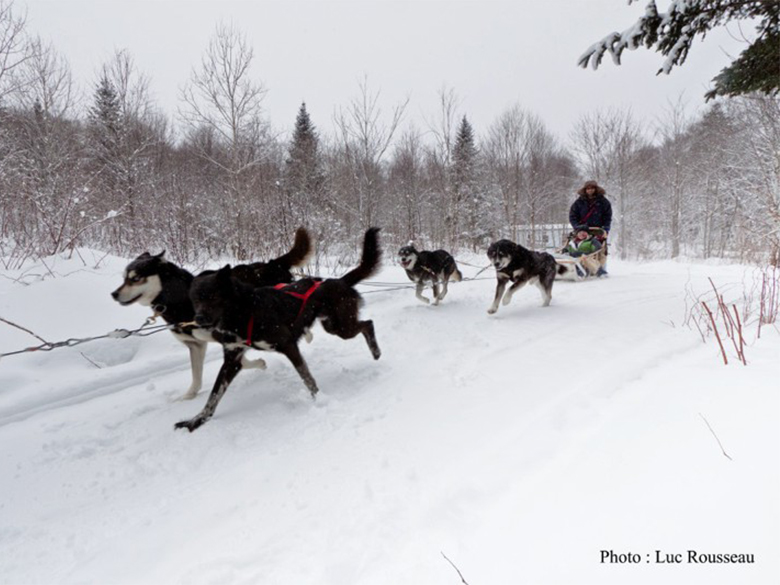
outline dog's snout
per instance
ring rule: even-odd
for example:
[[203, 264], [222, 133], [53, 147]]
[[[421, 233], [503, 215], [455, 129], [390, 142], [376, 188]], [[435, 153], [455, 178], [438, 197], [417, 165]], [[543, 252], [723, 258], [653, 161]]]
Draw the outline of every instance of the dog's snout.
[[119, 289], [115, 290], [116, 291], [111, 292], [111, 295], [114, 300], [118, 300], [119, 293]]
[[195, 315], [194, 320], [199, 326], [203, 326], [204, 327], [210, 325], [211, 321], [208, 317], [202, 314], [199, 313]]

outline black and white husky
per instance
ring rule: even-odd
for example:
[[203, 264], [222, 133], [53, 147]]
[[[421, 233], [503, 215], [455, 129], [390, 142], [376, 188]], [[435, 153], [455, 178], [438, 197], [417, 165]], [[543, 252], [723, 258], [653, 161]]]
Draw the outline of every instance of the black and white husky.
[[[488, 310], [488, 314], [493, 314], [497, 311], [503, 296], [503, 304], [507, 305], [516, 291], [529, 283], [536, 284], [542, 294], [543, 306], [549, 306], [552, 297], [551, 292], [556, 274], [562, 274], [568, 270], [566, 266], [558, 265], [552, 255], [544, 252], [531, 251], [511, 241], [503, 239], [491, 244], [486, 254], [496, 270], [497, 286], [494, 301]], [[507, 281], [512, 281], [512, 285], [505, 291]]]
[[[340, 278], [323, 280], [304, 278], [286, 286], [254, 288], [235, 278], [229, 265], [216, 272], [203, 273], [194, 279], [190, 292], [195, 311], [195, 321], [209, 333], [210, 337], [223, 345], [224, 361], [206, 404], [200, 413], [193, 418], [175, 424], [176, 429], [185, 428], [192, 432], [212, 417], [218, 404], [232, 381], [245, 365], [244, 354], [251, 348], [279, 352], [286, 356], [293, 365], [313, 397], [319, 390], [298, 348], [298, 342], [304, 331], [318, 318], [326, 332], [350, 340], [359, 334], [363, 335], [374, 358], [379, 359], [381, 353], [376, 340], [372, 320], [359, 320], [360, 294], [353, 288], [356, 284], [372, 275], [379, 268], [380, 254], [376, 228], [371, 228], [365, 234], [361, 260], [358, 266]], [[200, 330], [195, 330], [196, 337]]]
[[[164, 252], [154, 256], [145, 251], [125, 268], [123, 284], [111, 293], [113, 298], [123, 306], [135, 303], [150, 307], [169, 324], [173, 325], [172, 334], [187, 347], [190, 355], [192, 382], [182, 399], [193, 399], [202, 387], [202, 374], [208, 338], [205, 332], [195, 337], [193, 321], [195, 314], [189, 295], [194, 275], [164, 258]], [[296, 231], [293, 247], [285, 254], [266, 263], [260, 262], [234, 267], [234, 276], [253, 287], [292, 282], [291, 268], [304, 265], [311, 251], [310, 235], [303, 227]], [[262, 368], [265, 364], [260, 360], [255, 360], [251, 365]]]
[[[426, 283], [431, 282], [433, 289], [433, 305], [438, 305], [440, 301], [444, 299], [448, 291], [448, 284], [450, 280], [457, 282], [462, 280], [462, 274], [458, 268], [452, 255], [444, 250], [426, 251], [417, 251], [412, 244], [401, 248], [398, 253], [400, 264], [404, 268], [409, 279], [417, 284], [416, 289], [416, 297], [426, 304], [430, 302], [422, 293]], [[441, 283], [441, 292], [438, 288]]]

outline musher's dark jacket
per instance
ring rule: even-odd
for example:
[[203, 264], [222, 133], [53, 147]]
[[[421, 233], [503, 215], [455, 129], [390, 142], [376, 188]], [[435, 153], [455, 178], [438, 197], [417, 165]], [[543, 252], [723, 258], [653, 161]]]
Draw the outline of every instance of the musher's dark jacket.
[[599, 227], [609, 232], [611, 227], [612, 215], [612, 210], [611, 205], [604, 195], [598, 194], [590, 200], [585, 195], [581, 195], [575, 200], [570, 209], [569, 218], [572, 227], [583, 225], [590, 227]]

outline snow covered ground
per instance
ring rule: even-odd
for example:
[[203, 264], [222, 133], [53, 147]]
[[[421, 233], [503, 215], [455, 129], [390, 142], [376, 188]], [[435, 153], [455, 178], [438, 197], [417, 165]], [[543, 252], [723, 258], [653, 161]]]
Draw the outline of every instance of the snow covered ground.
[[[264, 354], [269, 370], [241, 372], [211, 421], [194, 433], [173, 430], [173, 424], [200, 411], [208, 390], [190, 402], [174, 401], [190, 385], [187, 351], [166, 332], [144, 338], [105, 339], [73, 347], [3, 358], [0, 366], [0, 583], [458, 584], [462, 576], [469, 584], [568, 583], [780, 583], [780, 335], [775, 327], [748, 331], [747, 365], [722, 363], [716, 344], [683, 326], [686, 291], [706, 292], [710, 276], [735, 301], [752, 283], [753, 268], [676, 262], [626, 263], [612, 260], [609, 279], [580, 283], [556, 282], [551, 306], [543, 309], [535, 286], [521, 291], [493, 317], [486, 314], [494, 289], [493, 278], [455, 284], [441, 307], [423, 306], [409, 289], [367, 293], [363, 314], [374, 319], [383, 357], [375, 363], [362, 339], [344, 342], [315, 327], [313, 344], [301, 347], [322, 392], [314, 403], [290, 365], [278, 354]], [[81, 259], [57, 259], [0, 277], [0, 316], [52, 341], [100, 335], [118, 327], [137, 328], [149, 314], [148, 308], [118, 306], [108, 295], [119, 283], [126, 260], [85, 253]], [[29, 334], [0, 322], [0, 353], [40, 343]], [[710, 555], [753, 555], [753, 564], [688, 562], [688, 550]], [[401, 269], [388, 261], [376, 281], [405, 282]], [[206, 380], [212, 382], [220, 363], [220, 348], [212, 347], [207, 357]], [[478, 269], [462, 265], [466, 277]]]

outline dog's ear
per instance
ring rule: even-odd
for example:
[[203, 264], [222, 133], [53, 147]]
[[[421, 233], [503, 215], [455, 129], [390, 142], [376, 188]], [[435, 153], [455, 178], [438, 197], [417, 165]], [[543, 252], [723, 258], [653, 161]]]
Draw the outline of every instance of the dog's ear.
[[144, 258], [144, 259], [152, 257], [148, 251], [145, 251], [145, 252], [139, 255], [138, 258]]
[[162, 250], [159, 254], [155, 255], [154, 258], [160, 260], [161, 262], [165, 262], [166, 261], [164, 257], [166, 250]]
[[217, 271], [216, 276], [217, 281], [220, 286], [227, 285], [231, 285], [231, 279], [232, 269], [230, 264], [226, 264], [226, 265]]

